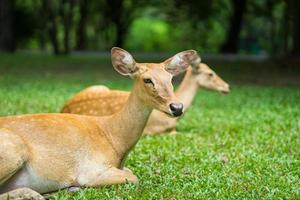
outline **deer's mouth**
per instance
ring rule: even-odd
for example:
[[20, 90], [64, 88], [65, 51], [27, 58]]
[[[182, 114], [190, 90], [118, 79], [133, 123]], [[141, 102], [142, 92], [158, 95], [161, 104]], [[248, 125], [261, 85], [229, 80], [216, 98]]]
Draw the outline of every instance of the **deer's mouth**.
[[172, 117], [180, 117], [183, 113], [183, 111], [175, 113], [171, 112], [172, 111], [168, 112], [164, 111], [163, 114], [164, 112], [167, 116]]
[[166, 112], [164, 110], [163, 114], [164, 113], [168, 116], [174, 118], [172, 117], [177, 117], [181, 116], [181, 114], [176, 116], [177, 115], [172, 114], [174, 113]]
[[178, 117], [182, 115], [183, 113], [182, 109], [181, 111], [176, 112], [172, 113], [173, 118], [174, 117]]
[[225, 94], [225, 95], [230, 93], [230, 91], [229, 87], [221, 87], [220, 86], [219, 91], [221, 94]]
[[229, 94], [230, 91], [228, 90], [222, 90], [219, 92], [226, 95]]

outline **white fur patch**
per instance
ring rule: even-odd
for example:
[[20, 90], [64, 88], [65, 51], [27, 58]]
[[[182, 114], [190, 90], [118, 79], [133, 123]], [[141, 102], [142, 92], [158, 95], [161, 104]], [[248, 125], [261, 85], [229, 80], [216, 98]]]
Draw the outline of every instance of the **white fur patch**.
[[2, 186], [1, 187], [1, 192], [6, 192], [17, 188], [26, 187], [30, 188], [40, 193], [43, 193], [55, 191], [71, 186], [70, 185], [63, 183], [59, 183], [55, 181], [51, 180], [48, 180], [43, 177], [38, 176], [30, 166], [26, 166], [23, 168], [18, 172], [9, 180]]
[[98, 178], [109, 168], [104, 164], [106, 160], [105, 156], [104, 156], [100, 154], [94, 155], [86, 154], [86, 152], [83, 152], [77, 156], [77, 163], [78, 163], [76, 172], [77, 176], [76, 181], [78, 185], [83, 186], [91, 186], [92, 183], [98, 182]]
[[134, 62], [132, 56], [129, 54], [124, 54], [124, 58], [122, 60], [123, 63], [127, 65], [132, 65]]
[[177, 55], [175, 55], [172, 60], [170, 64], [170, 66], [176, 66], [180, 64], [182, 61], [183, 63], [183, 58], [182, 60], [181, 56]]

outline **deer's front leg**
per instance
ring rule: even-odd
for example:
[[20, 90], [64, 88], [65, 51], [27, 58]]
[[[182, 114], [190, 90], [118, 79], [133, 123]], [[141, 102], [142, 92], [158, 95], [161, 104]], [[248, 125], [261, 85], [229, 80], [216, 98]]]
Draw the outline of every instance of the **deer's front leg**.
[[174, 128], [170, 131], [170, 135], [177, 135], [178, 132], [177, 132], [176, 128]]
[[128, 169], [130, 168], [125, 167], [124, 166], [122, 170], [125, 171], [126, 171], [133, 174], [132, 170]]
[[113, 167], [111, 167], [103, 173], [97, 177], [83, 185], [90, 187], [94, 187], [110, 185], [126, 183], [128, 182], [136, 184], [137, 182], [138, 184], [138, 179], [131, 171], [127, 170], [128, 169], [123, 170]]
[[[124, 166], [122, 170], [115, 168], [111, 168], [103, 174], [104, 175], [99, 177], [101, 178], [92, 181], [84, 185], [92, 187], [103, 185], [101, 184], [97, 184], [97, 182], [100, 183], [104, 177], [105, 180], [106, 178], [105, 182], [110, 182], [110, 184], [105, 184], [104, 182], [104, 185], [110, 185], [114, 184], [125, 183], [126, 181], [127, 180], [128, 182], [137, 183], [138, 181], [138, 179], [129, 168], [125, 167]], [[79, 187], [73, 186], [75, 187], [70, 187], [68, 188], [68, 192], [76, 192], [80, 190], [80, 187]], [[124, 179], [125, 181], [123, 181]]]

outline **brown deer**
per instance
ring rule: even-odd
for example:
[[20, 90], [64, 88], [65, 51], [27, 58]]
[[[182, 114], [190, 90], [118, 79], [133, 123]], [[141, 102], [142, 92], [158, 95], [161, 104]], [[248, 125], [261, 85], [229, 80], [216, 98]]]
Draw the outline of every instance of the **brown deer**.
[[[127, 92], [112, 90], [104, 86], [91, 86], [72, 97], [64, 106], [61, 112], [66, 113], [72, 113], [96, 116], [103, 116], [112, 114], [122, 109], [128, 98], [129, 93]], [[188, 69], [184, 77], [184, 78], [175, 94], [182, 103], [183, 103], [186, 110], [191, 104], [199, 88], [204, 88], [225, 93], [229, 93], [229, 85], [225, 82], [212, 70], [204, 63], [200, 63], [201, 61], [200, 57], [194, 61]], [[179, 118], [171, 118], [167, 115], [155, 109], [150, 116], [144, 132], [149, 135], [165, 133], [176, 128], [176, 124]]]
[[184, 51], [161, 63], [136, 63], [132, 56], [126, 51], [116, 47], [111, 50], [113, 67], [122, 75], [131, 77], [134, 81], [133, 88], [126, 103], [120, 111], [110, 116], [100, 117], [71, 114], [36, 114], [2, 117], [0, 119], [0, 193], [7, 192], [19, 188], [29, 188], [40, 193], [46, 193], [64, 188], [75, 187], [95, 187], [129, 182], [136, 183], [139, 179], [128, 169], [124, 168], [124, 163], [128, 154], [138, 141], [142, 133], [150, 114], [154, 108], [174, 117], [180, 116], [183, 111], [183, 104], [178, 101], [173, 91], [173, 87], [171, 82], [172, 76], [186, 70], [197, 53], [192, 50]]

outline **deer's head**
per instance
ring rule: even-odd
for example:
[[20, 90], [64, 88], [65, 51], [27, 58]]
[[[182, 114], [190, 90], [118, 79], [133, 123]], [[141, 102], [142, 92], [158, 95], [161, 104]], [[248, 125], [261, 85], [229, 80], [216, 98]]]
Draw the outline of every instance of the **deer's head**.
[[120, 48], [115, 47], [111, 49], [112, 59], [112, 63], [114, 67], [119, 73], [123, 75], [128, 76], [135, 80], [135, 91], [140, 99], [148, 106], [152, 108], [156, 109], [167, 114], [171, 116], [176, 117], [181, 115], [183, 111], [183, 104], [178, 101], [173, 91], [172, 77], [186, 70], [193, 60], [196, 53], [194, 50], [189, 50], [181, 52], [161, 63], [136, 63], [131, 54], [124, 50]]
[[194, 76], [196, 76], [197, 81], [200, 87], [220, 92], [226, 94], [230, 92], [229, 85], [212, 70], [209, 66], [204, 63], [199, 63], [192, 65], [192, 72]]

